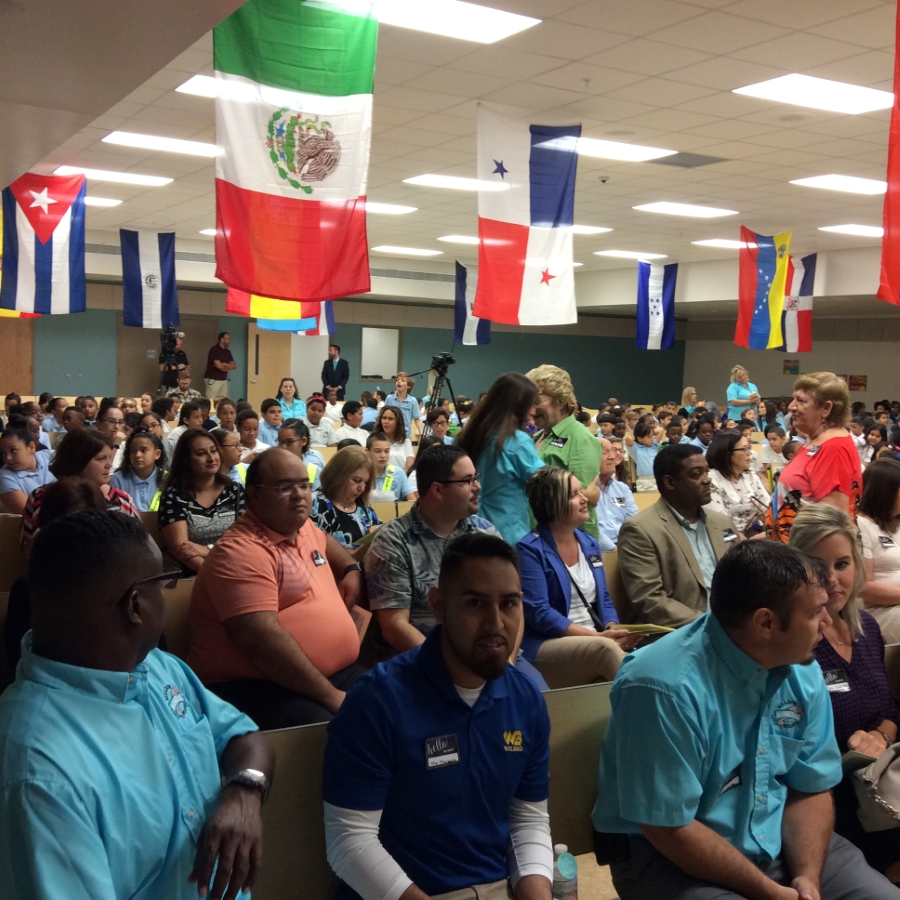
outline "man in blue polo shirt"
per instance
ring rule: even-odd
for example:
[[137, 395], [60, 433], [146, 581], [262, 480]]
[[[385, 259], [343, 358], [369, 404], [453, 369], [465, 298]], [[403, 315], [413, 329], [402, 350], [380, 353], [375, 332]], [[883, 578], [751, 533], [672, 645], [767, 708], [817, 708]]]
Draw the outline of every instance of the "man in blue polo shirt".
[[42, 529], [34, 544], [28, 572], [28, 590], [33, 606], [33, 630], [26, 635], [16, 681], [0, 698], [0, 876], [5, 900], [116, 900], [190, 900], [199, 896], [232, 898], [253, 885], [262, 848], [260, 806], [272, 777], [273, 752], [251, 720], [207, 691], [184, 663], [157, 649], [165, 604], [161, 584], [174, 573], [162, 571], [162, 555], [138, 520], [102, 510], [68, 515]]
[[780, 543], [746, 540], [732, 549], [719, 561], [712, 583], [709, 614], [624, 660], [611, 692], [612, 713], [601, 753], [597, 802], [593, 812], [598, 860], [609, 863], [620, 900], [885, 900], [900, 900], [900, 890], [868, 866], [859, 850], [833, 832], [834, 816], [830, 791], [842, 778], [840, 752], [835, 741], [831, 703], [813, 650], [831, 621], [826, 610], [828, 574], [823, 565]]
[[328, 729], [323, 781], [328, 860], [342, 881], [337, 898], [425, 900], [465, 889], [482, 900], [550, 900], [553, 862], [546, 802], [548, 796], [549, 718], [540, 692], [530, 680], [508, 664], [523, 625], [522, 598], [515, 551], [497, 536], [470, 532], [452, 541], [443, 556], [437, 588], [431, 588], [430, 601], [439, 622], [424, 644], [380, 666], [356, 682]]

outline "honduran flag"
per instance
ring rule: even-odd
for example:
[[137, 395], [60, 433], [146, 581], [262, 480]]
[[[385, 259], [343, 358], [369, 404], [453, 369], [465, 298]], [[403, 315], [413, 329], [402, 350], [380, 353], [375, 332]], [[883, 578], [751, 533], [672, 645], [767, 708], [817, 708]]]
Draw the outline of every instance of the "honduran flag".
[[344, 0], [248, 0], [214, 29], [217, 143], [216, 178], [217, 231], [216, 240], [217, 275], [227, 286], [268, 297], [318, 302], [370, 290], [365, 201], [371, 134], [372, 98], [378, 25], [366, 0], [349, 4]]
[[482, 345], [490, 343], [490, 321], [476, 317], [472, 314], [472, 310], [477, 282], [477, 277], [469, 278], [467, 268], [456, 261], [455, 312], [454, 342], [464, 345]]
[[571, 324], [577, 321], [574, 281], [572, 230], [578, 140], [582, 126], [549, 127], [518, 122], [479, 107], [477, 117], [477, 177], [484, 185], [479, 191], [479, 226], [478, 283], [473, 309], [474, 316], [496, 322], [523, 325]]
[[734, 341], [736, 345], [752, 349], [778, 349], [783, 345], [782, 328], [782, 313], [784, 308], [785, 290], [790, 252], [791, 231], [771, 236], [757, 235], [742, 225], [741, 230], [741, 247], [739, 257], [739, 285], [738, 316]]
[[25, 313], [67, 314], [85, 311], [86, 303], [84, 201], [86, 185], [84, 176], [47, 176], [28, 173], [20, 177], [2, 192], [3, 221], [3, 278], [0, 287], [0, 308]]
[[124, 307], [124, 325], [129, 326], [157, 329], [180, 325], [175, 268], [175, 233], [161, 233], [120, 229], [120, 242], [122, 259]]
[[638, 267], [637, 323], [636, 344], [638, 348], [652, 350], [673, 349], [675, 340], [675, 292], [677, 276], [677, 264], [661, 265], [640, 261]]
[[817, 254], [812, 254], [800, 259], [793, 258], [789, 261], [786, 285], [786, 294], [782, 325], [784, 343], [781, 348], [786, 352], [807, 352], [812, 350], [812, 311]]

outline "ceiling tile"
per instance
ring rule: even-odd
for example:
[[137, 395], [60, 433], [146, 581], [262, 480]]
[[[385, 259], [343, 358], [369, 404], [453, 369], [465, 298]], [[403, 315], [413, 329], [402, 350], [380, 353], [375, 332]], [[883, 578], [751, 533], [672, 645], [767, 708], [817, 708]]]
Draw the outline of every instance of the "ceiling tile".
[[755, 63], [723, 56], [719, 56], [682, 68], [668, 72], [665, 77], [674, 80], [711, 87], [730, 92], [737, 88], [787, 74], [791, 69], [759, 65]]
[[558, 17], [563, 21], [595, 28], [607, 28], [612, 31], [635, 35], [643, 35], [662, 27], [679, 23], [697, 16], [701, 11], [697, 7], [671, 0], [603, 0], [603, 3], [587, 2], [560, 13]]
[[571, 104], [562, 111], [570, 114], [590, 116], [594, 118], [608, 122], [619, 122], [642, 113], [654, 112], [655, 107], [606, 97], [589, 97]]
[[802, 72], [811, 67], [818, 66], [843, 58], [857, 55], [857, 48], [853, 45], [801, 32], [794, 32], [760, 44], [733, 52], [734, 57], [775, 66], [783, 65], [785, 60], [790, 60], [795, 71]]
[[736, 120], [728, 120], [710, 123], [692, 128], [689, 133], [706, 137], [713, 138], [736, 140], [744, 140], [752, 136], [756, 137], [770, 133], [776, 130], [774, 127]]
[[417, 128], [428, 130], [448, 135], [468, 135], [474, 133], [474, 122], [470, 119], [443, 114], [428, 115], [417, 118], [412, 124]]
[[470, 42], [457, 40], [451, 38], [390, 26], [381, 25], [379, 29], [378, 40], [378, 58], [383, 57], [421, 63], [428, 65], [443, 65], [471, 53], [475, 45]]
[[[699, 51], [707, 51], [713, 46], [719, 54], [727, 54], [783, 35], [783, 29], [777, 27], [716, 11], [708, 13], [680, 24], [654, 32], [653, 39], [678, 46], [692, 48]], [[776, 64], [783, 64], [783, 60]]]
[[880, 51], [870, 51], [865, 53], [832, 61], [804, 70], [805, 74], [866, 86], [877, 86], [881, 82], [886, 82], [887, 86], [883, 89], [892, 90], [893, 66], [893, 54]]
[[485, 95], [485, 101], [507, 103], [524, 106], [537, 110], [556, 110], [584, 98], [584, 94], [527, 82], [520, 82]]
[[620, 88], [604, 92], [607, 96], [617, 99], [627, 100], [660, 106], [675, 106], [716, 93], [711, 89], [668, 80], [663, 78], [651, 78]]
[[699, 50], [659, 43], [654, 40], [638, 39], [603, 51], [586, 58], [587, 62], [601, 66], [649, 75], [656, 75], [697, 63], [711, 57], [708, 53]]
[[840, 18], [858, 10], [864, 10], [877, 5], [881, 0], [815, 0], [815, 2], [784, 2], [780, 0], [738, 0], [728, 6], [728, 13], [779, 26], [792, 30], [806, 30]]
[[558, 57], [562, 59], [578, 60], [602, 50], [628, 41], [630, 37], [622, 34], [570, 24], [562, 21], [545, 19], [541, 24], [511, 37], [503, 42], [504, 47]]
[[593, 65], [582, 62], [575, 62], [530, 78], [534, 83], [592, 94], [606, 94], [610, 91], [643, 80], [643, 75]]
[[458, 104], [464, 98], [436, 92], [418, 90], [402, 86], [394, 86], [379, 95], [377, 102], [382, 105], [427, 112], [436, 112]]
[[375, 71], [375, 83], [400, 84], [432, 70], [436, 67], [427, 64], [389, 56], [379, 48]]
[[[874, 8], [808, 29], [816, 34], [872, 48], [882, 48], [889, 45], [896, 26], [896, 5], [892, 3], [883, 3], [878, 5], [870, 4]], [[852, 11], [848, 6], [846, 12]]]
[[639, 125], [643, 124], [672, 131], [681, 131], [714, 121], [713, 117], [701, 115], [696, 113], [673, 109], [661, 109], [648, 113], [644, 113], [625, 121]]
[[462, 58], [453, 61], [450, 68], [519, 80], [529, 78], [564, 65], [564, 61], [553, 57], [504, 48], [495, 44], [477, 50]]
[[403, 84], [408, 87], [425, 90], [456, 94], [460, 96], [480, 97], [515, 83], [513, 79], [499, 76], [442, 67], [433, 69], [421, 75], [410, 79]]

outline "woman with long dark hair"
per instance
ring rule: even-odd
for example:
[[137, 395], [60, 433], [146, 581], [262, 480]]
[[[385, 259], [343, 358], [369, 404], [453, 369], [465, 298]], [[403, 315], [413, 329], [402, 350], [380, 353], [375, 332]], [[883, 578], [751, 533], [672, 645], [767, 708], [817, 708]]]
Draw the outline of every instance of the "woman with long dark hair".
[[513, 545], [530, 531], [529, 507], [524, 487], [532, 474], [544, 466], [531, 439], [523, 429], [526, 418], [536, 405], [539, 392], [532, 381], [520, 373], [510, 372], [502, 375], [494, 382], [484, 399], [477, 405], [466, 425], [457, 437], [457, 444], [468, 453], [480, 475], [479, 514], [493, 523], [507, 542]]
[[377, 432], [385, 434], [391, 443], [391, 453], [388, 464], [397, 466], [406, 471], [412, 466], [414, 458], [412, 444], [407, 433], [403, 410], [396, 406], [386, 404], [381, 410], [373, 428], [373, 433]]
[[299, 398], [299, 394], [295, 380], [291, 377], [283, 377], [280, 382], [278, 391], [275, 396], [281, 407], [284, 421], [292, 419], [298, 419], [306, 415], [307, 410], [306, 403]]

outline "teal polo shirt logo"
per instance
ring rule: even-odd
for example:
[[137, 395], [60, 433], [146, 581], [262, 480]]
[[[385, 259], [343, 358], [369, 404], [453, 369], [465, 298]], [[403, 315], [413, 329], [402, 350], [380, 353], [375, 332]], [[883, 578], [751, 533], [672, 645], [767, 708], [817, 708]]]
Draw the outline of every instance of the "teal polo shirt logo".
[[166, 701], [169, 707], [178, 718], [185, 718], [186, 712], [186, 702], [184, 696], [179, 688], [173, 685], [166, 685], [163, 692]]
[[794, 700], [790, 700], [780, 704], [775, 710], [773, 714], [773, 718], [776, 725], [781, 729], [790, 729], [799, 726], [805, 716], [805, 708]]

